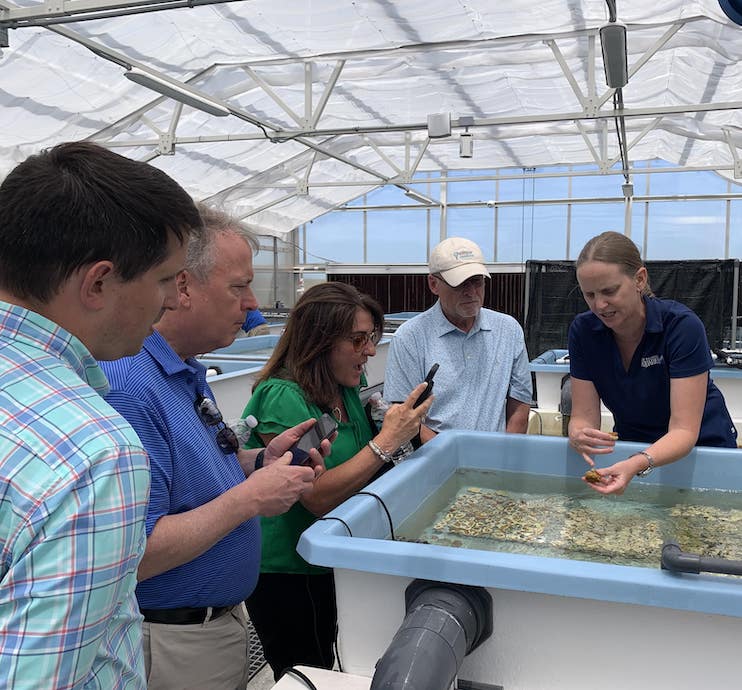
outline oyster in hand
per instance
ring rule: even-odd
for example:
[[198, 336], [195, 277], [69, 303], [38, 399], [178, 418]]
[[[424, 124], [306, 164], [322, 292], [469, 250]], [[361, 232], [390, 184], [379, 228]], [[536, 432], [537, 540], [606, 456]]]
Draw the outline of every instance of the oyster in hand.
[[602, 482], [602, 476], [598, 473], [596, 469], [592, 468], [583, 475], [583, 479], [590, 483], [595, 484]]

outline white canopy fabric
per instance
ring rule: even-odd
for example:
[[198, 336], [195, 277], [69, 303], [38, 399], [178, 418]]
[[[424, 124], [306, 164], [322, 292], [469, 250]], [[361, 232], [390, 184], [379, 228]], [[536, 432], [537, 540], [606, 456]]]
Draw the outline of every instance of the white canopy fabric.
[[[194, 0], [198, 7], [150, 11], [177, 5], [177, 0], [56, 0], [46, 4], [0, 0], [2, 24], [10, 28], [0, 64], [0, 176], [33, 152], [63, 141], [89, 139], [164, 169], [197, 198], [228, 209], [267, 235], [281, 235], [383, 183], [408, 188], [416, 172], [529, 167], [591, 163], [607, 170], [620, 161], [612, 88], [606, 87], [598, 31], [610, 18], [605, 0], [507, 0]], [[742, 29], [725, 16], [716, 0], [617, 0], [617, 16], [627, 27], [629, 82], [621, 92], [629, 161], [659, 158], [686, 168], [715, 169], [731, 178], [742, 175], [738, 146], [742, 146]], [[124, 77], [130, 69], [189, 86], [226, 114], [223, 118], [190, 107]], [[427, 121], [430, 114], [450, 114], [452, 129], [450, 137], [428, 139]], [[459, 140], [467, 125], [474, 139], [472, 158], [459, 157]]]

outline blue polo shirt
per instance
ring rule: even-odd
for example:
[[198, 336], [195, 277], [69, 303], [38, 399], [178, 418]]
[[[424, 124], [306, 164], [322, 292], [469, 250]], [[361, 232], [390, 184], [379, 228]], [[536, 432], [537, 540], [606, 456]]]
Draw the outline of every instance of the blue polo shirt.
[[[574, 377], [592, 382], [605, 406], [613, 413], [616, 430], [622, 440], [652, 443], [667, 433], [670, 419], [670, 379], [694, 376], [710, 370], [713, 364], [704, 327], [696, 314], [679, 302], [644, 297], [646, 312], [645, 333], [626, 372], [612, 332], [591, 311], [578, 315], [571, 324], [569, 334], [570, 375]], [[697, 446], [736, 447], [736, 432], [722, 395], [709, 376], [705, 406]]]
[[259, 325], [267, 323], [266, 319], [258, 309], [254, 309], [247, 312], [245, 320], [242, 327], [242, 331], [248, 332]]
[[[205, 368], [194, 359], [182, 360], [157, 331], [145, 340], [143, 348], [136, 356], [100, 364], [110, 381], [110, 392], [105, 398], [134, 428], [150, 458], [151, 490], [145, 528], [148, 536], [161, 516], [182, 513], [196, 508], [216, 498], [246, 478], [235, 454], [223, 454], [216, 441], [217, 426], [207, 427], [199, 417], [194, 406], [198, 393], [214, 399], [205, 379]], [[260, 559], [260, 530], [258, 517], [242, 524], [200, 556], [189, 562], [138, 584], [136, 594], [141, 608], [215, 607], [238, 604], [250, 595], [257, 581]]]

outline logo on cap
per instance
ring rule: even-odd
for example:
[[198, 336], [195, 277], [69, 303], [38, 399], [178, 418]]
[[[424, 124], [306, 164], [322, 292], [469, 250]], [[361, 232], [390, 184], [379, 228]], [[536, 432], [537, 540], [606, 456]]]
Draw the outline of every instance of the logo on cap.
[[457, 250], [452, 253], [454, 258], [458, 261], [463, 261], [470, 260], [474, 259], [474, 253], [470, 250]]

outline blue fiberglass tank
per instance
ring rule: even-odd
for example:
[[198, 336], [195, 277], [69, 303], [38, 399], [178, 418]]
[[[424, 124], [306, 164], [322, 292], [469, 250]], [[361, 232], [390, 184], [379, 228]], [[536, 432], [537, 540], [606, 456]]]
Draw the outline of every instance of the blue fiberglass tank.
[[[730, 576], [678, 574], [660, 570], [660, 551], [652, 568], [390, 540], [390, 523], [377, 498], [362, 495], [352, 497], [328, 515], [342, 520], [317, 521], [302, 537], [297, 550], [310, 562], [335, 568], [340, 628], [340, 653], [346, 671], [368, 676], [404, 618], [404, 588], [415, 578], [487, 587], [493, 598], [493, 636], [462, 662], [460, 678], [498, 684], [511, 690], [581, 690], [670, 689], [706, 687], [738, 687], [742, 666], [737, 644], [742, 637], [742, 580]], [[445, 432], [369, 487], [384, 502], [397, 529], [460, 468], [514, 472], [546, 477], [580, 477], [588, 467], [562, 437]], [[708, 489], [737, 492], [742, 513], [742, 456], [737, 449], [695, 448], [688, 457], [633, 482], [625, 497], [600, 498], [613, 503], [627, 500], [635, 487], [673, 486], [679, 492]], [[644, 446], [619, 441], [615, 455], [625, 456]], [[729, 524], [726, 529], [742, 530], [742, 521]]]

